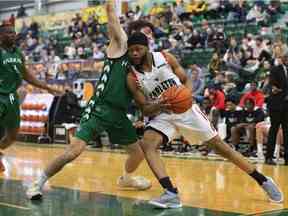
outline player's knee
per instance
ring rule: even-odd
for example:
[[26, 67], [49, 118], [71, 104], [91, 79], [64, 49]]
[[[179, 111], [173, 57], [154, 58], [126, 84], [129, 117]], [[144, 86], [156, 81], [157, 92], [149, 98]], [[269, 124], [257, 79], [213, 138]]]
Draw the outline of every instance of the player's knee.
[[159, 147], [162, 142], [162, 137], [157, 135], [147, 133], [146, 135], [145, 133], [142, 141], [141, 146], [145, 154], [146, 153], [152, 151], [157, 151], [158, 145]]
[[1, 141], [0, 145], [0, 149], [5, 149], [11, 145], [16, 141], [17, 135], [17, 131], [19, 130], [15, 130], [11, 131], [8, 131], [5, 136]]
[[68, 162], [72, 161], [78, 157], [85, 149], [86, 145], [86, 143], [82, 141], [77, 141], [79, 142], [75, 142], [71, 143], [65, 153], [65, 158], [66, 162]]
[[205, 145], [208, 145], [208, 147], [213, 148], [217, 147], [217, 145], [224, 143], [218, 134], [217, 136], [216, 136], [212, 138], [206, 142], [205, 141]]
[[129, 155], [137, 155], [139, 156], [143, 155], [143, 152], [140, 145], [142, 141], [141, 142], [139, 141], [135, 144], [130, 145], [127, 147], [127, 151]]

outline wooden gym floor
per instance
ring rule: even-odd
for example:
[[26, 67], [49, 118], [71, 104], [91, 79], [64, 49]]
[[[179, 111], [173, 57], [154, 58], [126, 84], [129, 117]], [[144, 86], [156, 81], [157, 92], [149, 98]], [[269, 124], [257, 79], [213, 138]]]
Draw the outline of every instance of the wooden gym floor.
[[87, 151], [46, 184], [43, 201], [37, 202], [32, 202], [26, 199], [25, 194], [26, 188], [48, 162], [64, 149], [60, 147], [37, 145], [17, 144], [5, 152], [5, 164], [8, 169], [0, 175], [0, 216], [101, 216], [153, 216], [181, 215], [190, 216], [210, 216], [247, 215], [284, 216], [288, 215], [288, 167], [282, 166], [269, 166], [261, 164], [257, 164], [258, 169], [268, 175], [272, 176], [279, 184], [286, 197], [284, 204], [271, 204], [256, 183], [229, 162], [216, 160], [164, 158], [169, 173], [179, 188], [184, 206], [182, 209], [170, 210], [160, 210], [147, 205], [146, 200], [159, 195], [162, 191], [158, 182], [154, 179], [145, 161], [136, 174], [142, 175], [152, 180], [153, 185], [150, 190], [142, 191], [120, 190], [115, 183], [117, 178], [121, 174], [123, 165], [126, 155], [121, 153], [101, 152], [91, 150]]

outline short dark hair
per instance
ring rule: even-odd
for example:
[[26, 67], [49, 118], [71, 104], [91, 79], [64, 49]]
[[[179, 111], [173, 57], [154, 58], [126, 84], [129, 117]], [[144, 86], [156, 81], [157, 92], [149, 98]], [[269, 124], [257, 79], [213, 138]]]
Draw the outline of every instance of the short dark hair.
[[225, 104], [227, 102], [231, 102], [235, 104], [238, 104], [238, 100], [239, 101], [236, 95], [227, 95], [225, 99]]
[[138, 32], [142, 30], [141, 29], [145, 27], [149, 27], [152, 31], [154, 34], [154, 28], [153, 24], [150, 23], [150, 22], [143, 20], [135, 20], [137, 21], [130, 22], [128, 25], [128, 35], [131, 35], [134, 31]]

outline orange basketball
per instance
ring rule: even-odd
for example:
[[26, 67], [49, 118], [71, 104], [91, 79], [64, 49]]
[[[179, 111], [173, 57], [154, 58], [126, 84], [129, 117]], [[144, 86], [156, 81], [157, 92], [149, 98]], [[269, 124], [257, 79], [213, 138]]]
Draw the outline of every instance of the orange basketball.
[[186, 112], [187, 110], [191, 108], [192, 104], [192, 95], [191, 90], [186, 87], [182, 85], [183, 86], [175, 86], [171, 87], [164, 92], [162, 93], [161, 97], [164, 99], [166, 99], [168, 104], [171, 104], [171, 109], [174, 113], [178, 114]]

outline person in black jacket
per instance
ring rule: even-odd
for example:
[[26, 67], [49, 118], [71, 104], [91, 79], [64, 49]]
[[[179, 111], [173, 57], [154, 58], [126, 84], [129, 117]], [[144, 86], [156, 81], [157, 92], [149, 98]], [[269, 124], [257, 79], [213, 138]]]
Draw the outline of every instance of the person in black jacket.
[[277, 164], [273, 160], [273, 152], [274, 152], [277, 133], [280, 126], [281, 125], [283, 131], [284, 149], [284, 155], [285, 165], [288, 165], [288, 66], [288, 51], [282, 57], [283, 64], [278, 65], [273, 67], [270, 74], [270, 78], [271, 92], [268, 98], [268, 109], [271, 122], [271, 126], [269, 131], [268, 140], [266, 159], [265, 163], [272, 165]]

